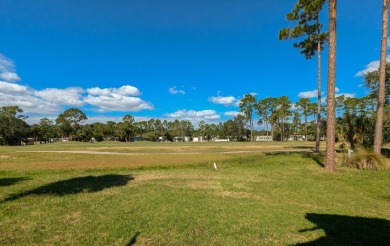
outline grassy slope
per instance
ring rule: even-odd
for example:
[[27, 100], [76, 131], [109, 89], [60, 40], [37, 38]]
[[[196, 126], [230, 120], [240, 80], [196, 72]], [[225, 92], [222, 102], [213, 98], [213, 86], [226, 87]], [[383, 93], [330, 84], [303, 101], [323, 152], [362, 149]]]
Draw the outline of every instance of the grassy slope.
[[[9, 169], [0, 167], [0, 244], [77, 245], [124, 245], [134, 243], [141, 245], [259, 245], [269, 244], [284, 245], [310, 241], [330, 245], [341, 242], [345, 245], [389, 244], [390, 216], [390, 170], [376, 172], [341, 169], [334, 173], [326, 173], [319, 164], [307, 154], [250, 154], [223, 155], [225, 157], [218, 162], [218, 172], [212, 169], [213, 158], [188, 164], [155, 168], [148, 167], [141, 169], [136, 166], [122, 167], [118, 166], [101, 169]], [[73, 162], [87, 157], [84, 155], [73, 155]], [[86, 155], [90, 158], [106, 158], [107, 163], [112, 157]], [[17, 155], [8, 149], [8, 155], [17, 160]]]

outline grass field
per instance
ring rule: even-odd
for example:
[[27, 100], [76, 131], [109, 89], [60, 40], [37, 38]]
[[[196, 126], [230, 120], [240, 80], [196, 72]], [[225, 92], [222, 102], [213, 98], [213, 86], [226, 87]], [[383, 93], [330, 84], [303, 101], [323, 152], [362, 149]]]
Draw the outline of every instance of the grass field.
[[[363, 171], [341, 168], [332, 174], [322, 169], [323, 157], [312, 154], [313, 143], [191, 143], [113, 143], [70, 143], [0, 148], [0, 245], [7, 245], [312, 245], [390, 245], [390, 169], [379, 171]], [[218, 170], [214, 170], [213, 163], [217, 163]]]

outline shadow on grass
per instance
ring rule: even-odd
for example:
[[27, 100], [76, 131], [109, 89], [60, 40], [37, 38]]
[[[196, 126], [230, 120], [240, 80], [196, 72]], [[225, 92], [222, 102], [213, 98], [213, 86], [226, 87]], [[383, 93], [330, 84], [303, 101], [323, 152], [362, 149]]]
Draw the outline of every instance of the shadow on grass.
[[325, 236], [322, 237], [310, 242], [302, 243], [296, 245], [390, 245], [390, 221], [385, 219], [355, 217], [340, 215], [319, 214], [313, 213], [306, 214], [306, 219], [317, 225], [312, 228], [306, 229], [299, 231], [302, 233], [319, 229], [324, 230]]
[[315, 150], [315, 148], [310, 146], [302, 146], [296, 145], [298, 146], [286, 146], [283, 148], [294, 149], [309, 149], [313, 151]]
[[130, 240], [126, 246], [130, 246], [135, 245], [135, 244], [137, 241], [137, 239], [140, 234], [140, 233], [141, 232], [137, 231]]
[[21, 177], [17, 178], [0, 178], [0, 187], [3, 186], [10, 186], [18, 183], [23, 181], [30, 180], [29, 178], [24, 177]]
[[314, 160], [320, 167], [324, 167], [325, 166], [324, 161], [325, 157], [324, 154], [320, 153], [313, 153], [298, 151], [292, 151], [284, 152], [286, 151], [282, 151], [278, 152], [273, 152], [265, 153], [266, 156], [287, 156], [293, 154], [298, 154], [303, 158], [308, 158]]
[[127, 175], [119, 175], [109, 174], [111, 175], [95, 176], [91, 176], [79, 177], [66, 180], [59, 181], [42, 186], [35, 189], [18, 194], [12, 195], [1, 202], [11, 201], [30, 195], [52, 195], [61, 196], [78, 193], [84, 192], [89, 193], [101, 191], [107, 188], [127, 185], [126, 184], [135, 178]]

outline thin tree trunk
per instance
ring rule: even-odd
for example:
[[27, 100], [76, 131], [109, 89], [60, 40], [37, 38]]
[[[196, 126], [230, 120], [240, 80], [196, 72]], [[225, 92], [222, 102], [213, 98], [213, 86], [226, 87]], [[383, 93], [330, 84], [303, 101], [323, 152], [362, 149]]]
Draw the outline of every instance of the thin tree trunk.
[[307, 114], [306, 113], [308, 112], [305, 111], [305, 141], [308, 141], [308, 136], [307, 121]]
[[382, 15], [382, 32], [380, 61], [378, 93], [377, 112], [376, 125], [375, 130], [374, 151], [379, 154], [381, 153], [382, 142], [383, 140], [383, 122], [385, 90], [386, 63], [386, 50], [387, 46], [388, 26], [388, 8], [389, 0], [383, 0]]
[[329, 171], [334, 171], [336, 166], [335, 149], [335, 89], [336, 67], [336, 8], [337, 0], [329, 0], [329, 37], [328, 60], [328, 70], [327, 93], [327, 131], [326, 154], [326, 160], [325, 169]]
[[320, 149], [320, 134], [321, 114], [321, 44], [319, 38], [318, 40], [317, 48], [318, 60], [318, 81], [317, 88], [318, 92], [317, 107], [317, 117], [316, 136], [316, 143], [315, 152], [318, 153], [319, 153]]

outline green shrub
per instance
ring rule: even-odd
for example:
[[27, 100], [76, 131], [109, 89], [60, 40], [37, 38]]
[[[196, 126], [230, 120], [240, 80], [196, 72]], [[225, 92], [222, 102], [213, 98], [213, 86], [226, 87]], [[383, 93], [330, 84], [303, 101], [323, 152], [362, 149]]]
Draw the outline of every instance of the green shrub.
[[340, 162], [340, 166], [353, 167], [358, 169], [369, 170], [377, 170], [384, 169], [386, 165], [384, 160], [382, 156], [378, 154], [371, 151], [369, 151], [365, 149], [357, 149], [350, 155], [343, 153]]

